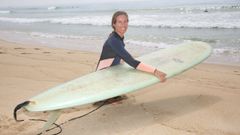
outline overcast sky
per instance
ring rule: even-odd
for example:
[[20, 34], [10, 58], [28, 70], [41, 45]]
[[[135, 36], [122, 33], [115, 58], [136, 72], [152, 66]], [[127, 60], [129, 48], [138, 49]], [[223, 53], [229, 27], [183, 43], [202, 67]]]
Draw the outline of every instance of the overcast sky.
[[165, 3], [163, 2], [178, 3], [180, 2], [183, 3], [191, 2], [189, 3], [197, 2], [195, 3], [202, 2], [219, 2], [219, 1], [223, 2], [236, 1], [234, 2], [240, 1], [240, 0], [0, 0], [0, 7], [24, 7], [28, 6], [29, 7], [43, 6], [47, 6], [64, 5], [72, 5], [77, 4], [92, 3], [96, 4], [98, 3], [115, 2], [124, 2], [143, 1], [148, 2], [155, 1]]

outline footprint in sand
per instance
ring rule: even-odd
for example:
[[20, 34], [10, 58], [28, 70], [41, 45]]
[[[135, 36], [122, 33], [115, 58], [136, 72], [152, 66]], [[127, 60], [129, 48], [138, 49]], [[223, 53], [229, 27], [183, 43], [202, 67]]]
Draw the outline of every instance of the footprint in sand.
[[16, 47], [18, 48], [13, 48], [16, 50], [24, 50], [26, 48]]
[[240, 75], [239, 71], [235, 71], [233, 72], [237, 74], [235, 75]]
[[[17, 47], [13, 49], [17, 50], [25, 50], [25, 48], [19, 47]], [[26, 54], [32, 54], [30, 53], [24, 52], [20, 53], [25, 55]]]
[[22, 52], [24, 53], [20, 53], [26, 55], [27, 54], [31, 54], [33, 53]]
[[[22, 127], [24, 127], [22, 123], [20, 124], [17, 123], [12, 119], [6, 116], [0, 116], [0, 121], [1, 119], [0, 126], [0, 130], [2, 130], [4, 134], [4, 131], [13, 133], [17, 133], [17, 131], [21, 131], [25, 128]], [[15, 132], [10, 132], [13, 131]]]
[[73, 54], [75, 52], [67, 52], [67, 54]]
[[34, 50], [42, 50], [39, 48], [34, 48]]

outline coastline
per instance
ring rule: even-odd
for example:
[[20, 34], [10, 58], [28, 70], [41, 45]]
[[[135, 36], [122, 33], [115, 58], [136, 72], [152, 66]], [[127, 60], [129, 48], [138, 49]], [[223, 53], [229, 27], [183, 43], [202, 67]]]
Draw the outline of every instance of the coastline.
[[[235, 135], [240, 134], [239, 124], [240, 125], [239, 107], [240, 103], [240, 86], [239, 82], [240, 78], [240, 66], [235, 66], [211, 64], [202, 63], [180, 75], [169, 80], [165, 83], [160, 83], [142, 90], [127, 94], [129, 98], [120, 104], [107, 106], [84, 118], [74, 121], [63, 126], [63, 135], [72, 134], [110, 134], [108, 135], [119, 134], [123, 135], [132, 134], [159, 134], [159, 133], [172, 135], [176, 134], [185, 135], [204, 134], [208, 135], [212, 134]], [[44, 124], [40, 122], [25, 121], [17, 124], [13, 119], [12, 114], [13, 108], [19, 103], [47, 89], [72, 79], [94, 71], [99, 55], [100, 54], [88, 52], [34, 46], [23, 45], [0, 40], [0, 84], [1, 88], [0, 95], [1, 100], [0, 107], [0, 130], [3, 135], [10, 135], [21, 134], [25, 135], [32, 134], [37, 134], [37, 130]], [[68, 119], [93, 109], [92, 105], [88, 106], [72, 108], [65, 111], [58, 122], [64, 121]], [[26, 116], [27, 112], [21, 111], [19, 117], [28, 119], [32, 115], [35, 117], [47, 118], [45, 113], [39, 115], [30, 114]]]

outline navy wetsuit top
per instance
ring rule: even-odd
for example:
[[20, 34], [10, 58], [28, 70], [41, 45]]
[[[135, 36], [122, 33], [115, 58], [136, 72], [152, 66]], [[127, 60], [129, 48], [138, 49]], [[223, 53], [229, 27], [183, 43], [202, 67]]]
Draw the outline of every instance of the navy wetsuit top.
[[139, 65], [140, 61], [134, 59], [128, 52], [125, 48], [124, 39], [125, 38], [121, 38], [116, 32], [112, 32], [109, 36], [105, 43], [104, 43], [102, 51], [98, 64], [99, 66], [100, 61], [111, 58], [113, 58], [113, 61], [110, 66], [112, 66], [120, 64], [121, 59], [122, 59], [128, 64], [134, 68], [135, 68]]

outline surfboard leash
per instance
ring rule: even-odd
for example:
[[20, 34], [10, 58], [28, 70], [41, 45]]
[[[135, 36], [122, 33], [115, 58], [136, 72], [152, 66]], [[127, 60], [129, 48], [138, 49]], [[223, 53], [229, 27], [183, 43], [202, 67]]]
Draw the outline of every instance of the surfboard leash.
[[[78, 119], [82, 118], [98, 110], [105, 105], [108, 101], [106, 99], [103, 103], [96, 108], [84, 114], [70, 119], [62, 123], [58, 124], [53, 124], [56, 126], [52, 128], [47, 130], [46, 132], [50, 131], [56, 128], [61, 128], [62, 130], [61, 126], [67, 123], [75, 120]], [[63, 131], [60, 132], [56, 134], [53, 135], [55, 135], [59, 134]], [[45, 122], [47, 122], [46, 119]]]
[[[56, 133], [52, 134], [53, 135], [57, 135], [61, 133], [62, 131], [62, 127], [58, 124], [54, 123], [52, 124], [56, 126], [53, 128], [59, 128], [60, 131]], [[41, 119], [28, 119], [31, 121], [38, 121], [47, 122], [47, 120]], [[48, 129], [44, 132], [48, 132], [52, 130], [54, 129]], [[39, 133], [36, 135], [41, 135], [42, 133], [43, 132]]]
[[18, 120], [17, 117], [17, 111], [23, 107], [28, 105], [30, 102], [31, 101], [25, 101], [25, 102], [18, 104], [14, 109], [13, 115], [15, 120], [18, 122], [25, 121], [23, 120]]
[[[24, 107], [25, 106], [26, 106], [32, 101], [25, 101], [19, 104], [15, 107], [13, 112], [13, 116], [15, 120], [15, 121], [20, 122], [25, 121], [23, 120], [19, 120], [17, 117], [17, 111]], [[59, 124], [53, 123], [56, 127], [54, 128], [58, 128], [61, 130], [57, 133], [52, 135], [56, 135], [62, 132], [62, 128], [58, 125]], [[28, 119], [31, 121], [40, 121], [47, 122], [47, 120], [39, 119]], [[36, 135], [40, 135], [43, 133], [40, 133]], [[48, 131], [49, 130], [45, 131], [48, 132]]]
[[[62, 132], [62, 128], [61, 126], [71, 121], [75, 121], [74, 120], [82, 118], [96, 111], [102, 107], [107, 103], [107, 101], [106, 99], [103, 103], [96, 108], [80, 116], [75, 117], [68, 120], [60, 124], [52, 123], [56, 126], [52, 128], [46, 130], [45, 132], [48, 132], [54, 129], [58, 128], [61, 130], [57, 133], [51, 135], [57, 135], [61, 133]], [[31, 102], [29, 101], [25, 101], [25, 102], [18, 104], [14, 109], [13, 115], [15, 120], [18, 122], [21, 122], [25, 120], [21, 120], [17, 119], [17, 111], [21, 109], [22, 107], [26, 106]], [[41, 119], [28, 119], [31, 121], [38, 121], [47, 122], [47, 120]], [[36, 135], [40, 135], [43, 133], [40, 133]]]

